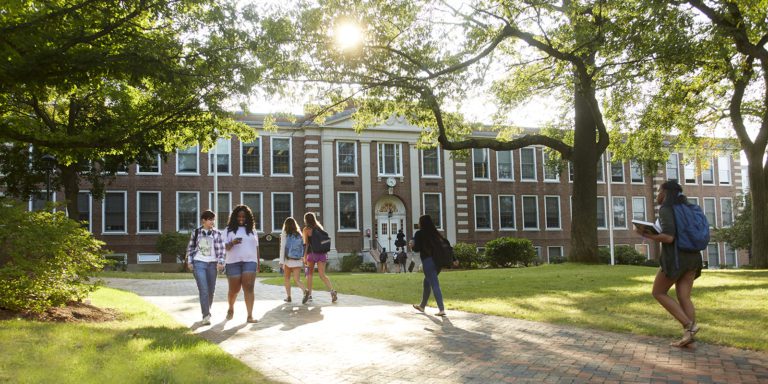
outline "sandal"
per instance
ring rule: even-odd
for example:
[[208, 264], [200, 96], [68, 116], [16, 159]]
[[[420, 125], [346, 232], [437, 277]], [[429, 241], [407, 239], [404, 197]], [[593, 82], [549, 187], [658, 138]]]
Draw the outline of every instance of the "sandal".
[[253, 317], [248, 317], [246, 322], [249, 323], [258, 323], [258, 320], [251, 318]]
[[444, 317], [448, 315], [444, 312], [444, 311], [440, 311], [435, 314], [435, 316]]
[[292, 301], [291, 297], [290, 296], [286, 298], [285, 297], [284, 302], [288, 303], [291, 303]]
[[336, 302], [338, 298], [337, 293], [335, 290], [331, 290], [330, 292], [333, 304], [334, 303]]
[[695, 322], [691, 322], [689, 326], [685, 329], [683, 337], [679, 340], [670, 344], [671, 346], [681, 348], [685, 347], [695, 341], [694, 335], [699, 331], [699, 327]]
[[306, 304], [309, 300], [311, 297], [311, 296], [308, 290], [305, 290], [304, 293], [302, 300], [302, 304]]
[[418, 305], [414, 305], [416, 304], [412, 305], [413, 308], [422, 313], [424, 313], [424, 308]]
[[231, 320], [233, 319], [234, 311], [233, 309], [229, 309], [227, 312], [226, 316], [226, 320]]

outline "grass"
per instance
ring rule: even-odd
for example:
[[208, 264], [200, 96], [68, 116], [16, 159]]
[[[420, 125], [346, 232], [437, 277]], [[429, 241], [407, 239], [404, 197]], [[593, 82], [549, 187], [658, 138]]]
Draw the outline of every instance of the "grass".
[[163, 280], [178, 279], [195, 279], [191, 272], [187, 273], [177, 272], [137, 272], [115, 271], [101, 271], [94, 276], [98, 278], [115, 278], [138, 279]]
[[64, 383], [102, 383], [109, 382], [132, 383], [259, 383], [266, 382], [265, 378], [222, 350], [218, 346], [195, 335], [155, 307], [133, 294], [109, 288], [101, 288], [92, 294], [92, 305], [115, 308], [123, 313], [122, 320], [103, 323], [44, 323], [17, 319], [0, 321], [0, 365], [0, 382], [29, 383], [47, 382]]
[[[462, 271], [448, 271], [440, 274], [440, 281], [447, 309], [451, 309], [588, 328], [674, 338], [681, 336], [681, 326], [649, 295], [657, 268], [622, 266], [591, 266], [572, 264], [561, 264], [527, 268]], [[764, 332], [768, 319], [768, 270], [731, 270], [715, 271], [705, 270], [700, 278], [695, 281], [692, 297], [697, 310], [697, 320], [702, 328], [696, 339], [709, 343], [764, 351], [768, 351], [768, 332]], [[407, 274], [332, 274], [331, 279], [338, 292], [365, 296], [404, 303], [417, 303], [421, 296], [422, 273]], [[318, 291], [326, 289], [316, 274], [313, 286]], [[282, 285], [282, 278], [269, 278], [265, 283]], [[674, 297], [674, 289], [669, 293]]]

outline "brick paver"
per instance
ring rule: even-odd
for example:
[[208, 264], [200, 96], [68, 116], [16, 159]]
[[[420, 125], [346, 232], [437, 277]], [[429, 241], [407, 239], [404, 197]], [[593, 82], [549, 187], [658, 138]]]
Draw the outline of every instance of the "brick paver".
[[338, 303], [332, 305], [328, 292], [313, 292], [314, 301], [306, 306], [300, 304], [301, 293], [296, 287], [293, 292], [294, 304], [283, 303], [284, 288], [257, 283], [254, 316], [260, 323], [245, 324], [245, 308], [241, 295], [235, 307], [235, 319], [225, 321], [227, 287], [225, 279], [218, 280], [211, 326], [199, 327], [200, 314], [194, 280], [152, 280], [108, 279], [109, 286], [135, 292], [272, 380], [288, 383], [505, 383], [509, 382], [560, 383], [768, 383], [768, 354], [697, 343], [693, 348], [679, 349], [668, 346], [669, 339], [597, 331], [449, 310], [446, 318], [431, 316], [437, 309], [429, 308], [426, 315], [416, 312], [408, 305], [357, 296], [340, 294]]

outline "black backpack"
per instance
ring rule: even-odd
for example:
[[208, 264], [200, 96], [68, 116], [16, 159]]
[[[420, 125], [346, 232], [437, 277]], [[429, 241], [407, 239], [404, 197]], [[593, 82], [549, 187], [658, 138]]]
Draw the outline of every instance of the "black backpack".
[[309, 241], [311, 250], [314, 253], [328, 253], [331, 249], [331, 240], [327, 232], [321, 229], [314, 227]]
[[447, 267], [451, 265], [455, 259], [454, 251], [449, 241], [446, 239], [440, 238], [442, 239], [435, 239], [431, 244], [433, 249], [430, 249], [430, 253], [436, 266], [440, 268]]

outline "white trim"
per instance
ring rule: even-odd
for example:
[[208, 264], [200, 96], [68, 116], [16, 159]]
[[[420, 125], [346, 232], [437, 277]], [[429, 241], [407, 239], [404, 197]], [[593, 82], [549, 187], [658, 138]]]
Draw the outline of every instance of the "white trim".
[[[217, 191], [218, 195], [227, 195], [228, 199], [228, 209], [225, 211], [229, 213], [224, 221], [224, 225], [221, 227], [216, 226], [220, 231], [226, 228], [229, 220], [229, 216], [232, 211], [232, 193], [229, 191]], [[213, 197], [214, 192], [210, 190], [208, 194], [209, 200], [209, 206], [208, 204], [209, 209], [213, 211], [214, 204]], [[219, 214], [221, 212], [213, 212], [216, 216], [216, 220], [218, 223], [221, 218]], [[223, 211], [221, 206], [218, 204], [218, 210]]]
[[[34, 197], [30, 195], [30, 199], [28, 201], [28, 212], [33, 212], [33, 205]], [[56, 195], [57, 191], [52, 191], [51, 196], [51, 202], [54, 203], [56, 202]], [[42, 190], [35, 192], [40, 194], [45, 193], [47, 199], [47, 188], [46, 190]], [[54, 206], [53, 212], [56, 212], [56, 208]], [[40, 199], [38, 200], [42, 200], [44, 199]], [[46, 203], [47, 205], [47, 200]]]
[[[239, 156], [239, 164], [240, 168], [239, 171], [239, 175], [248, 177], [255, 176], [263, 176], [263, 144], [260, 136], [255, 139], [256, 140], [246, 143], [240, 141]], [[243, 155], [243, 150], [244, 144], [246, 145], [254, 143], [254, 142], [258, 143], [259, 173], [244, 172]]]
[[[137, 253], [137, 264], [158, 264], [162, 263], [162, 255], [159, 253]], [[153, 257], [149, 260], [154, 259], [155, 255], [158, 261], [143, 261], [141, 260], [142, 256], [147, 257], [149, 256]]]
[[[539, 212], [538, 201], [538, 195], [521, 195], [521, 207], [522, 229], [524, 231], [538, 231], [540, 228]], [[531, 227], [527, 228], [525, 225], [525, 220], [526, 216], [525, 211], [525, 200], [529, 197], [533, 197], [535, 202], [535, 206], [536, 210], [535, 214], [536, 222], [536, 227]]]
[[638, 219], [638, 220], [647, 221], [647, 201], [645, 196], [632, 196], [632, 220], [635, 220], [635, 207], [634, 203], [636, 199], [642, 199], [643, 213], [643, 217]]
[[[438, 195], [438, 202], [439, 216], [440, 214], [439, 221], [439, 225], [435, 225], [437, 229], [442, 230], [444, 225], [443, 216], [443, 210], [442, 203], [443, 205], [442, 197], [442, 193], [436, 192], [423, 192], [421, 197], [422, 203], [422, 214], [427, 214], [425, 209], [426, 205], [426, 195]], [[434, 217], [433, 220], [434, 222]]]
[[[520, 171], [520, 182], [537, 182], [538, 180], [537, 164], [536, 147], [524, 147], [520, 149], [519, 153], [520, 159], [519, 165]], [[531, 150], [533, 155], [533, 178], [525, 178], [523, 171], [523, 152], [526, 150]]]
[[[162, 195], [161, 191], [156, 191], [136, 190], [136, 234], [158, 234], [162, 233]], [[142, 193], [151, 194], [156, 194], [158, 199], [158, 204], [157, 219], [158, 229], [155, 231], [142, 231], [140, 226], [141, 208], [141, 199], [140, 197]]]
[[596, 183], [598, 184], [602, 184], [606, 183], [607, 175], [605, 175], [605, 155], [604, 153], [600, 156], [599, 160], [596, 165], [599, 178], [597, 179]]
[[[491, 181], [490, 158], [490, 150], [487, 148], [473, 148], [471, 158], [472, 156], [471, 168], [472, 166], [472, 181]], [[478, 177], [475, 171], [475, 151], [481, 151], [484, 153], [485, 161], [485, 167], [487, 174], [485, 177]]]
[[564, 251], [564, 247], [562, 246], [547, 246], [547, 260], [546, 260], [548, 264], [551, 263], [551, 249], [559, 249], [560, 251], [560, 256], [558, 257], [564, 258], [565, 256]]
[[[338, 228], [338, 232], [359, 232], [360, 230], [359, 200], [359, 195], [357, 191], [338, 191], [337, 194], [337, 212], [336, 212]], [[341, 221], [341, 194], [353, 194], [355, 203], [355, 228], [342, 228]]]
[[[442, 174], [441, 169], [441, 151], [439, 147], [434, 148], [430, 148], [419, 150], [420, 155], [421, 159], [421, 174], [423, 178], [441, 178]], [[434, 150], [437, 156], [437, 174], [426, 174], [424, 170], [424, 162], [425, 164], [424, 155], [424, 150]]]
[[195, 224], [192, 228], [196, 228], [200, 226], [200, 217], [201, 213], [200, 208], [200, 191], [176, 191], [176, 197], [175, 212], [176, 220], [176, 231], [184, 233], [188, 233], [188, 230], [180, 228], [179, 213], [179, 195], [183, 193], [186, 194], [195, 194], [196, 209], [195, 216]]
[[293, 196], [293, 192], [271, 192], [270, 197], [271, 199], [270, 204], [272, 209], [270, 210], [271, 212], [272, 229], [271, 232], [278, 232], [282, 230], [283, 222], [275, 223], [275, 195], [289, 195], [290, 211], [289, 217], [293, 217], [294, 215]]
[[[734, 211], [734, 207], [733, 198], [729, 197], [722, 197], [718, 200], [720, 200], [720, 219], [721, 227], [724, 228], [732, 227], [734, 223], [735, 218]], [[724, 217], [725, 219], [723, 208], [723, 201], [729, 201], [730, 203], [731, 211], [730, 216], [730, 225], [726, 226]]]
[[[692, 162], [684, 164], [682, 181], [684, 185], [698, 185], [697, 181], [696, 162], [692, 160]], [[693, 178], [693, 183], [688, 181], [689, 174], [689, 170]]]
[[[718, 185], [733, 185], [733, 175], [731, 163], [731, 156], [720, 156], [717, 158], [718, 174]], [[723, 181], [723, 177], [722, 177], [725, 172], [727, 172], [727, 181]], [[727, 169], [724, 169], [723, 165], [727, 165]]]
[[[232, 146], [231, 139], [227, 138], [218, 138], [214, 148], [208, 151], [208, 158], [207, 175], [211, 177], [215, 175], [220, 176], [232, 176]], [[227, 172], [213, 172], [213, 167], [217, 167], [217, 161], [213, 161], [212, 157], [215, 149], [216, 157], [225, 155], [219, 149], [219, 142], [225, 142], [226, 141], [227, 145], [225, 146], [227, 149]]]
[[[383, 177], [392, 176], [403, 177], [403, 162], [402, 143], [396, 142], [378, 142], [377, 145], [378, 173], [378, 177]], [[386, 171], [384, 168], [384, 163], [383, 158], [384, 154], [382, 150], [384, 145], [393, 145], [397, 156], [396, 163], [397, 161], [397, 169], [395, 173], [387, 173], [381, 171]]]
[[[500, 194], [497, 198], [498, 206], [497, 213], [498, 211], [499, 225], [499, 231], [509, 231], [516, 230], [516, 211], [517, 211], [515, 203], [515, 194]], [[502, 226], [501, 217], [501, 205], [502, 207], [501, 201], [502, 197], [511, 197], [512, 203], [512, 227], [506, 227]]]
[[608, 229], [608, 220], [612, 220], [612, 218], [608, 218], [608, 212], [606, 204], [606, 200], [607, 201], [605, 196], [597, 196], [597, 200], [598, 200], [597, 204], [598, 208], [600, 204], [599, 202], [602, 198], [603, 211], [605, 216], [605, 226], [601, 227], [599, 221], [597, 224], [597, 229], [600, 230], [604, 230]]
[[[491, 194], [473, 194], [474, 227], [475, 231], [492, 231], [493, 229], [492, 211], [493, 211], [491, 198]], [[478, 200], [477, 202], [478, 197], [483, 197], [487, 198], [488, 206], [488, 227], [478, 227], [478, 211], [477, 209], [478, 205]]]
[[[665, 163], [665, 179], [668, 180], [676, 180], [680, 181], [679, 155], [679, 153], [671, 152], [673, 153], [670, 153], [668, 158], [666, 162]], [[670, 177], [669, 171], [670, 167], [670, 162], [673, 156], [674, 156], [675, 161], [674, 159], [675, 166], [674, 164], [674, 169], [676, 169], [676, 174], [674, 178]]]
[[[127, 191], [123, 190], [109, 190], [105, 192], [104, 197], [102, 200], [102, 235], [123, 235], [128, 234], [128, 230], [127, 226], [128, 220], [127, 218], [128, 214], [127, 209], [128, 205], [127, 200]], [[108, 194], [116, 194], [119, 193], [123, 194], [124, 200], [124, 221], [123, 219], [124, 227], [124, 231], [106, 231], [105, 227], [106, 225], [105, 217], [106, 213], [106, 198]]]
[[[263, 218], [264, 212], [263, 208], [264, 204], [264, 199], [263, 192], [257, 192], [241, 191], [240, 196], [240, 204], [245, 205], [244, 199], [244, 195], [248, 194], [251, 195], [259, 195], [259, 222], [260, 226], [256, 226], [255, 230], [258, 231], [264, 232], [263, 227], [264, 229], [264, 222]], [[253, 211], [253, 207], [249, 206], [248, 207]]]
[[[176, 150], [175, 167], [175, 175], [182, 176], [180, 175], [189, 176], [200, 176], [200, 167], [199, 160], [200, 154], [198, 145], [194, 145], [196, 146], [191, 146], [183, 150], [195, 147], [195, 154], [194, 152], [196, 158], [195, 162], [196, 166], [196, 172], [179, 172], [179, 149]], [[184, 155], [192, 155], [190, 153]]]
[[[336, 166], [336, 176], [358, 176], [358, 156], [357, 141], [352, 141], [340, 140], [336, 142], [336, 154], [335, 158]], [[352, 144], [354, 149], [353, 153], [354, 157], [353, 165], [354, 167], [354, 171], [350, 173], [348, 172], [341, 172], [340, 169], [341, 162], [340, 161], [340, 152], [339, 145], [343, 143], [346, 144]]]
[[[610, 174], [611, 172], [610, 179], [611, 184], [626, 184], [626, 171], [624, 165], [625, 165], [623, 161], [610, 161], [612, 162], [609, 164]], [[621, 181], [614, 181], [613, 178], [613, 165], [618, 162], [621, 166]]]
[[[78, 199], [81, 192], [82, 193], [86, 193], [88, 198], [88, 231], [92, 233], [93, 233], [93, 223], [92, 219], [93, 215], [92, 209], [93, 203], [93, 197], [91, 192], [87, 190], [79, 190], [78, 193]], [[78, 212], [79, 210], [82, 214], [82, 208], [78, 203]]]
[[552, 170], [555, 174], [555, 178], [547, 178], [547, 161], [549, 156], [548, 151], [542, 149], [542, 169], [543, 181], [546, 183], [560, 183], [560, 171], [557, 166]]
[[136, 175], [162, 175], [162, 168], [163, 162], [160, 153], [156, 154], [157, 166], [157, 172], [144, 172], [140, 170], [141, 165], [138, 162], [136, 165]]
[[711, 201], [713, 202], [712, 206], [713, 214], [714, 221], [709, 223], [711, 228], [717, 228], [717, 212], [718, 212], [716, 204], [717, 200], [715, 197], [702, 197], [702, 209], [705, 215], [705, 217], [708, 212], [707, 207], [707, 201]]
[[[504, 182], [510, 182], [515, 181], [514, 172], [515, 169], [514, 152], [513, 150], [508, 150], [504, 151], [496, 151], [496, 161], [497, 165], [496, 169], [497, 173], [496, 178], [497, 176], [497, 181]], [[510, 161], [509, 166], [510, 176], [507, 178], [502, 178], [500, 175], [500, 169], [499, 154], [501, 153], [508, 153]]]
[[[293, 177], [293, 158], [292, 137], [270, 136], [270, 175], [274, 177]], [[274, 144], [275, 140], [288, 140], [288, 173], [275, 173], [274, 168], [275, 163], [274, 158], [275, 153]]]
[[[629, 165], [629, 174], [630, 184], [640, 185], [644, 185], [645, 183], [645, 171], [642, 163], [636, 160], [630, 160]], [[632, 175], [633, 167], [633, 163], [638, 165], [640, 169], [640, 173], [641, 181], [637, 181], [633, 180]]]
[[[611, 224], [613, 229], [627, 229], [629, 220], [627, 212], [627, 198], [624, 196], [612, 196], [611, 209], [612, 216], [611, 220], [612, 220]], [[618, 200], [621, 201], [623, 200], [624, 210], [624, 225], [620, 226], [616, 224], [616, 215], [617, 211], [616, 211], [614, 202]]]
[[[559, 195], [544, 195], [543, 198], [544, 198], [545, 224], [544, 229], [548, 231], [558, 231], [562, 230], [562, 217], [561, 200]], [[548, 211], [547, 210], [547, 198], [557, 198], [558, 218], [558, 226], [553, 228], [548, 227], [547, 216]]]

